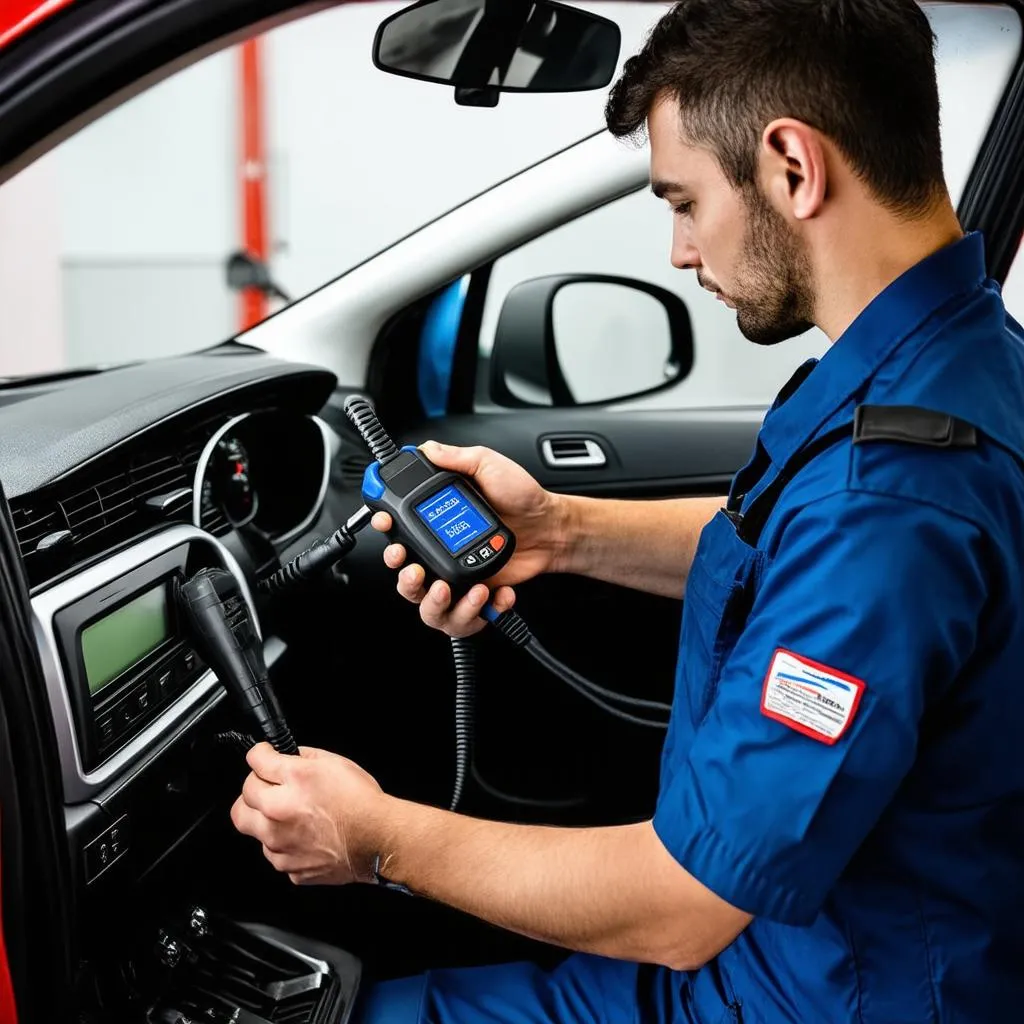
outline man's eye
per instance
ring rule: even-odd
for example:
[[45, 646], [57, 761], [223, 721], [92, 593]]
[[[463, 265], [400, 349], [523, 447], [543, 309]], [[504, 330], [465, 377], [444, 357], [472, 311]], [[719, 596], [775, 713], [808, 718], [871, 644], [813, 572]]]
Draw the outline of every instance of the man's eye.
[[684, 202], [674, 206], [674, 212], [679, 215], [686, 216], [690, 214], [693, 203], [691, 202]]

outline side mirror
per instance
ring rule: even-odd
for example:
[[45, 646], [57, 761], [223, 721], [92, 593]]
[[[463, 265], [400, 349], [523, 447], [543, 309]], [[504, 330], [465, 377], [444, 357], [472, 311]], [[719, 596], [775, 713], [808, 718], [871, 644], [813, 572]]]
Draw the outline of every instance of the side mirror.
[[500, 92], [569, 92], [603, 88], [610, 83], [617, 64], [621, 40], [618, 24], [606, 18], [551, 0], [422, 0], [382, 21], [373, 44], [373, 63], [378, 69], [401, 76], [455, 87], [457, 102], [468, 105], [495, 106]]
[[249, 288], [257, 289], [269, 298], [276, 298], [287, 304], [291, 301], [288, 295], [270, 278], [269, 271], [265, 263], [242, 251], [236, 251], [229, 256], [226, 262], [225, 269], [228, 288], [234, 291], [243, 291]]
[[677, 295], [660, 287], [633, 279], [599, 275], [556, 275], [527, 280], [513, 288], [505, 300], [498, 321], [490, 363], [492, 400], [501, 405], [515, 407], [564, 407], [601, 404], [649, 394], [672, 386], [687, 376], [693, 365], [692, 327], [686, 306]]

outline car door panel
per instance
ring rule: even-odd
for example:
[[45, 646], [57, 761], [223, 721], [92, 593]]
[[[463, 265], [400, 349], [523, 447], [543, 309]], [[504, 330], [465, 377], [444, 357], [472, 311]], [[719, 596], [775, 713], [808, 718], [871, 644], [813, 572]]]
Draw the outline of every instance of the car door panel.
[[[724, 493], [734, 472], [746, 462], [764, 414], [763, 409], [652, 411], [612, 411], [605, 409], [563, 409], [504, 412], [486, 412], [450, 417], [427, 426], [433, 440], [456, 445], [482, 445], [498, 450], [530, 471], [543, 486], [557, 491], [608, 496], [673, 496]], [[605, 465], [563, 467], [549, 463], [542, 451], [542, 440], [549, 439], [593, 439], [606, 457]], [[419, 443], [421, 436], [404, 438], [406, 443]]]

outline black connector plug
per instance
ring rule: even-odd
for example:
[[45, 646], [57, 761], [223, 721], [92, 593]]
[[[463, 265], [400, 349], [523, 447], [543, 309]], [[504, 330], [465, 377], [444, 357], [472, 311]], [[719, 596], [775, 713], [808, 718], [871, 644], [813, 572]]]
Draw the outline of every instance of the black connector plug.
[[297, 556], [270, 576], [260, 581], [257, 589], [264, 594], [275, 594], [301, 581], [308, 580], [330, 568], [354, 548], [356, 541], [355, 535], [370, 523], [373, 513], [364, 505], [346, 523], [327, 538], [317, 542]]

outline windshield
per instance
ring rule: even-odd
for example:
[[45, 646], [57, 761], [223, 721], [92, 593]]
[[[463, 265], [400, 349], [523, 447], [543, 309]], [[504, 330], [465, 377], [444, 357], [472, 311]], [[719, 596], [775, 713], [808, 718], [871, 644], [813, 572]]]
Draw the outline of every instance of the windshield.
[[[100, 118], [0, 187], [0, 378], [112, 365], [198, 350], [224, 341], [492, 184], [600, 128], [606, 90], [553, 96], [508, 95], [495, 110], [456, 106], [450, 89], [385, 74], [371, 63], [372, 42], [379, 22], [407, 3], [348, 3], [308, 16], [182, 70]], [[624, 55], [635, 50], [664, 5], [626, 2], [581, 4], [621, 23]]]

